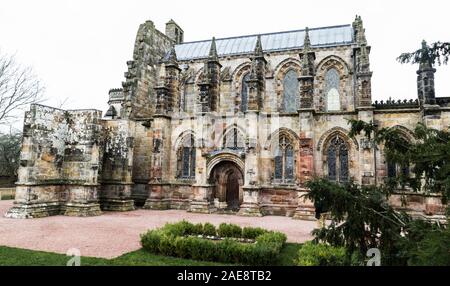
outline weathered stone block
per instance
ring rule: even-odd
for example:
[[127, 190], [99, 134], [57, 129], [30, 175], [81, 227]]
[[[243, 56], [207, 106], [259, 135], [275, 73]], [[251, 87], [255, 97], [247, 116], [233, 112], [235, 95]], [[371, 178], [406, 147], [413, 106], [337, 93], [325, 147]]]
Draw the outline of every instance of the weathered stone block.
[[64, 205], [63, 210], [64, 208], [63, 214], [67, 216], [85, 217], [94, 216], [98, 216], [102, 213], [100, 208], [100, 204], [96, 203], [68, 203]]

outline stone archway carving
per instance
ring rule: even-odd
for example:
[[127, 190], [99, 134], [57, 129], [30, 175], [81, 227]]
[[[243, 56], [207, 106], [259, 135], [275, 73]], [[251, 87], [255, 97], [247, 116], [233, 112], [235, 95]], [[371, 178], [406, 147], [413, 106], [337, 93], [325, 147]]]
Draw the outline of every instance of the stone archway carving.
[[217, 156], [221, 159], [219, 160], [214, 160], [212, 164], [208, 164], [208, 174], [209, 182], [212, 186], [212, 197], [218, 209], [225, 209], [233, 211], [238, 211], [243, 202], [244, 170], [238, 160], [232, 156], [222, 154]]
[[211, 174], [211, 172], [216, 165], [223, 161], [229, 161], [234, 163], [238, 166], [241, 171], [245, 170], [245, 164], [243, 159], [235, 153], [227, 151], [221, 151], [212, 157], [208, 159], [207, 164], [207, 177], [209, 178]]
[[323, 147], [324, 143], [326, 143], [325, 140], [332, 137], [332, 135], [338, 134], [342, 136], [344, 138], [346, 138], [346, 142], [352, 141], [356, 150], [359, 150], [359, 146], [358, 141], [354, 138], [349, 138], [348, 135], [349, 131], [341, 127], [334, 127], [327, 131], [320, 137], [318, 142], [317, 145], [317, 151], [319, 151], [324, 148]]
[[397, 130], [398, 130], [402, 136], [410, 142], [414, 142], [416, 141], [415, 137], [414, 132], [406, 127], [405, 127], [401, 125], [397, 125], [390, 127], [390, 129]]

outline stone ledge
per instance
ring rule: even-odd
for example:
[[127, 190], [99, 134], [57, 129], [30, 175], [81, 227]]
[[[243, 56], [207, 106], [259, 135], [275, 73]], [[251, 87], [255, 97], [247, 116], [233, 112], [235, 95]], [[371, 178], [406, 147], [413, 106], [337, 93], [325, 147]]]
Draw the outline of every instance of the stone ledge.
[[203, 213], [208, 214], [216, 212], [217, 210], [213, 204], [207, 201], [190, 201], [188, 212], [199, 213]]
[[134, 204], [134, 200], [132, 199], [114, 199], [110, 198], [106, 199], [101, 198], [100, 201], [100, 207], [102, 211], [118, 211], [122, 212], [135, 210]]
[[67, 203], [63, 206], [64, 210], [63, 214], [66, 216], [83, 217], [98, 216], [102, 214], [99, 203]]
[[170, 201], [169, 199], [157, 198], [148, 198], [145, 202], [143, 209], [156, 210], [166, 210], [170, 209]]
[[257, 217], [261, 217], [264, 215], [261, 213], [261, 209], [258, 203], [243, 203], [240, 208], [239, 212], [236, 214], [239, 216]]
[[28, 204], [16, 204], [10, 209], [6, 212], [5, 217], [9, 218], [18, 219], [24, 219], [41, 218], [61, 214], [61, 204], [58, 202], [48, 202], [50, 203]]

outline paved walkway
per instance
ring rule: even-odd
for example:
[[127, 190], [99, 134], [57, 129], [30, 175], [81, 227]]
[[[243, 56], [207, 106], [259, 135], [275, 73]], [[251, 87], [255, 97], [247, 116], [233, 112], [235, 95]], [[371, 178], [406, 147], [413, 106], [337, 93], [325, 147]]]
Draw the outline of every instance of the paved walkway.
[[175, 222], [185, 219], [193, 223], [208, 222], [218, 225], [223, 222], [230, 223], [236, 223], [242, 226], [251, 226], [280, 231], [286, 234], [289, 242], [302, 242], [312, 239], [310, 232], [317, 226], [316, 222], [294, 220], [288, 217], [268, 216], [260, 218], [242, 217], [231, 215], [201, 214], [189, 213], [185, 211], [173, 210], [162, 211], [142, 210], [127, 212], [105, 212], [102, 216], [84, 218], [60, 216], [24, 220], [3, 218], [4, 213], [13, 205], [13, 201], [0, 201], [0, 245], [14, 247], [60, 253], [65, 254], [69, 248], [79, 249], [82, 256], [113, 258], [140, 248], [139, 235], [147, 230], [162, 226], [167, 222]]

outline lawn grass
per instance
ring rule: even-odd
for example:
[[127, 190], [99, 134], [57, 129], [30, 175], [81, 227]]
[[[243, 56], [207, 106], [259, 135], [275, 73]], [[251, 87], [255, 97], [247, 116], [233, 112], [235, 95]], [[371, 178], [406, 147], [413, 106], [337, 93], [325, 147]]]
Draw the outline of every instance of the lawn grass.
[[[123, 255], [116, 258], [110, 259], [87, 257], [81, 257], [81, 265], [84, 266], [223, 266], [227, 264], [186, 259], [156, 255], [141, 249]], [[0, 246], [0, 266], [65, 266], [70, 258], [63, 254], [52, 253], [48, 252], [38, 251]], [[287, 243], [281, 252], [279, 261], [274, 262], [274, 266], [285, 266], [294, 265], [293, 260], [296, 256], [301, 245], [299, 244]]]

